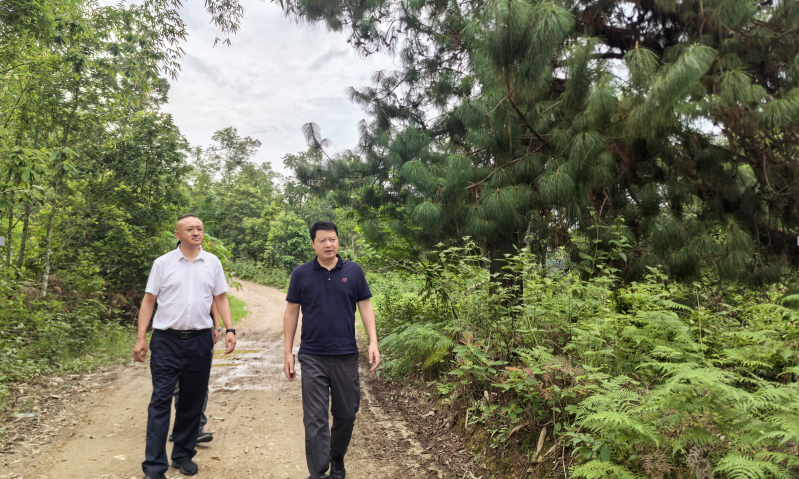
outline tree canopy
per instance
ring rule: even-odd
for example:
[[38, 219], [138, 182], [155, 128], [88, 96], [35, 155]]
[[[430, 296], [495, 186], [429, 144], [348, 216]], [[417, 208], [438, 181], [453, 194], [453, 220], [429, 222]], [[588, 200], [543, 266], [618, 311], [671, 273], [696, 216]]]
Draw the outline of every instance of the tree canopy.
[[[747, 0], [581, 1], [496, 0], [478, 1], [373, 0], [368, 2], [288, 0], [283, 7], [293, 18], [351, 32], [349, 42], [363, 54], [386, 50], [395, 54], [402, 66], [394, 72], [376, 72], [371, 85], [349, 90], [350, 99], [364, 106], [370, 118], [361, 124], [361, 141], [355, 151], [331, 155], [322, 165], [298, 167], [298, 178], [321, 191], [336, 191], [338, 200], [358, 211], [366, 232], [375, 241], [395, 234], [422, 248], [471, 236], [496, 259], [526, 244], [542, 258], [554, 247], [565, 246], [574, 256], [624, 242], [624, 252], [616, 261], [628, 278], [639, 276], [650, 266], [665, 264], [673, 277], [688, 280], [708, 271], [720, 278], [768, 283], [799, 263], [796, 237], [799, 232], [797, 149], [799, 126], [799, 3], [790, 1], [758, 2]], [[319, 150], [325, 147], [318, 125], [306, 125], [309, 143]]]

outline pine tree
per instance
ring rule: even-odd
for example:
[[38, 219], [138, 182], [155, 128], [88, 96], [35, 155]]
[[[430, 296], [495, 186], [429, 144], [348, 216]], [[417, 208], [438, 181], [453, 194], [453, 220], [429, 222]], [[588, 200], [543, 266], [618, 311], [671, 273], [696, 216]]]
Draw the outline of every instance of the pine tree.
[[[526, 244], [542, 255], [552, 247], [565, 246], [576, 255], [580, 250], [610, 248], [610, 240], [623, 236], [632, 249], [619, 262], [628, 278], [642, 273], [646, 266], [666, 264], [673, 277], [688, 279], [710, 270], [721, 278], [768, 283], [799, 262], [795, 239], [799, 231], [797, 147], [799, 131], [799, 2], [738, 0], [583, 1], [495, 0], [461, 2], [453, 0], [288, 0], [281, 4], [289, 16], [351, 33], [349, 42], [363, 54], [386, 50], [395, 54], [401, 69], [374, 74], [372, 86], [348, 91], [352, 100], [364, 106], [370, 119], [361, 125], [361, 140], [356, 151], [331, 157], [318, 167], [298, 168], [297, 177], [323, 191], [333, 191], [359, 213], [367, 233], [377, 237], [382, 224], [421, 247], [473, 236], [496, 259]], [[305, 127], [311, 146], [324, 147], [317, 125]]]

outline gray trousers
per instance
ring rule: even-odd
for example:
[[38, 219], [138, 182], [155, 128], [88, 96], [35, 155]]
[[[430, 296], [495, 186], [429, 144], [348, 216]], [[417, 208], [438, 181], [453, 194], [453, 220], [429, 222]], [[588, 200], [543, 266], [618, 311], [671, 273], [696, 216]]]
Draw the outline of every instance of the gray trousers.
[[[207, 406], [208, 396], [210, 391], [210, 387], [206, 391], [205, 397], [203, 403], [200, 419], [199, 428], [199, 433], [204, 432], [204, 427], [208, 421], [206, 414], [205, 414]], [[175, 408], [178, 409], [179, 397], [179, 384], [176, 385], [174, 393], [174, 398]]]
[[[298, 358], [301, 365], [302, 400], [306, 459], [311, 479], [330, 479], [326, 473], [329, 468], [331, 453], [342, 457], [346, 454], [352, 435], [355, 420], [360, 404], [360, 389], [358, 369], [358, 353], [353, 354], [325, 356], [321, 355], [299, 354]], [[333, 417], [333, 427], [329, 428], [328, 407]]]

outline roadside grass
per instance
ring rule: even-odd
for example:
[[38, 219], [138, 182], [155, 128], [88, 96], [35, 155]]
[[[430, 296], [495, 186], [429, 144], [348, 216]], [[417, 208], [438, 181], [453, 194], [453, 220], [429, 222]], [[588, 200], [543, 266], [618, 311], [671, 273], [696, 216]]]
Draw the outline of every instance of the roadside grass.
[[[0, 375], [0, 416], [8, 411], [19, 412], [25, 412], [38, 394], [35, 392], [38, 384], [44, 383], [48, 377], [67, 373], [76, 374], [84, 374], [119, 365], [132, 360], [132, 352], [136, 337], [137, 331], [135, 327], [111, 324], [101, 326], [95, 335], [90, 338], [86, 349], [79, 353], [71, 353], [67, 350], [60, 355], [50, 360], [31, 356], [18, 360], [18, 373], [27, 376], [26, 380], [5, 383], [6, 376]], [[9, 386], [24, 384], [33, 390], [27, 393], [30, 397], [30, 401], [21, 401], [10, 393]], [[0, 438], [4, 433], [0, 427]]]
[[288, 287], [290, 278], [290, 274], [279, 268], [275, 268], [250, 260], [237, 260], [231, 265], [232, 275], [239, 279], [256, 282], [256, 283], [276, 288], [285, 291]]
[[[358, 308], [355, 313], [355, 317], [356, 335], [362, 335], [368, 341], [365, 328], [364, 328], [362, 320], [360, 313], [360, 309]], [[374, 293], [371, 299], [373, 308], [377, 309], [375, 305], [380, 303], [384, 295], [378, 292], [379, 293]], [[379, 318], [376, 318], [376, 321], [379, 321]]]
[[[31, 358], [25, 362], [25, 368], [30, 369], [29, 375], [38, 376], [61, 372], [74, 373], [88, 373], [100, 368], [112, 366], [131, 360], [133, 347], [136, 341], [137, 329], [136, 325], [124, 325], [107, 324], [100, 327], [97, 333], [89, 340], [91, 344], [83, 351], [77, 355], [66, 351], [52, 361]], [[240, 322], [248, 313], [245, 302], [228, 294], [230, 302], [232, 320], [234, 325]], [[148, 330], [147, 335], [148, 345], [152, 332]], [[0, 407], [2, 407], [3, 395], [0, 390]], [[4, 378], [0, 373], [0, 385]]]
[[[15, 365], [18, 374], [28, 378], [28, 383], [44, 380], [48, 376], [66, 373], [77, 374], [90, 373], [97, 370], [115, 366], [132, 361], [132, 353], [137, 334], [137, 326], [131, 325], [106, 324], [99, 327], [95, 334], [87, 339], [88, 345], [79, 352], [71, 352], [67, 349], [59, 355], [52, 359], [37, 358], [27, 351]], [[4, 370], [0, 370], [0, 413], [11, 407], [18, 413], [24, 405], [15, 403], [9, 391], [9, 384], [19, 384], [9, 377]], [[232, 321], [235, 326], [248, 314], [245, 302], [229, 294]], [[148, 330], [146, 338], [149, 345], [152, 332]]]
[[248, 313], [245, 308], [247, 303], [235, 297], [228, 293], [229, 302], [230, 302], [232, 321], [233, 325], [235, 325], [241, 321]]
[[[131, 360], [133, 347], [136, 340], [137, 328], [129, 326], [125, 327], [108, 325], [94, 340], [95, 345], [84, 354], [73, 356], [65, 355], [60, 362], [62, 372], [85, 373], [104, 367], [116, 365]], [[148, 344], [150, 334], [148, 333]]]

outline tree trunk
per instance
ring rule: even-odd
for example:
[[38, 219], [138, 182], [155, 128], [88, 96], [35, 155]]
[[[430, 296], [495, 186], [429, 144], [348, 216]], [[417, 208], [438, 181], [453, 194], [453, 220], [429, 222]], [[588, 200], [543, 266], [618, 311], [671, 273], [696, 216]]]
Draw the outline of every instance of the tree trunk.
[[16, 265], [16, 269], [20, 270], [24, 261], [25, 252], [29, 226], [29, 221], [31, 213], [31, 207], [30, 203], [26, 203], [23, 223], [23, 227], [20, 245]]
[[13, 230], [14, 210], [13, 204], [8, 205], [8, 226], [6, 240], [7, 241], [6, 246], [7, 251], [6, 258], [6, 268], [10, 268], [12, 251], [12, 234]]
[[54, 215], [54, 211], [52, 211], [49, 218], [48, 222], [45, 247], [45, 254], [44, 258], [45, 266], [42, 283], [42, 298], [46, 297], [47, 290], [49, 279], [49, 275], [51, 268], [50, 258], [51, 254], [51, 241]]
[[[53, 224], [55, 209], [57, 203], [58, 193], [62, 171], [56, 174], [54, 186], [55, 197], [53, 203], [53, 207], [48, 222], [45, 247], [45, 268], [42, 281], [42, 298], [46, 297], [49, 280], [49, 275], [51, 268], [51, 241]], [[78, 99], [80, 91], [80, 81], [78, 80], [75, 85], [74, 100], [73, 108], [71, 112], [66, 126], [64, 132], [64, 136], [62, 144], [66, 147], [68, 143], [71, 125], [78, 106]], [[59, 166], [63, 169], [63, 163]]]

